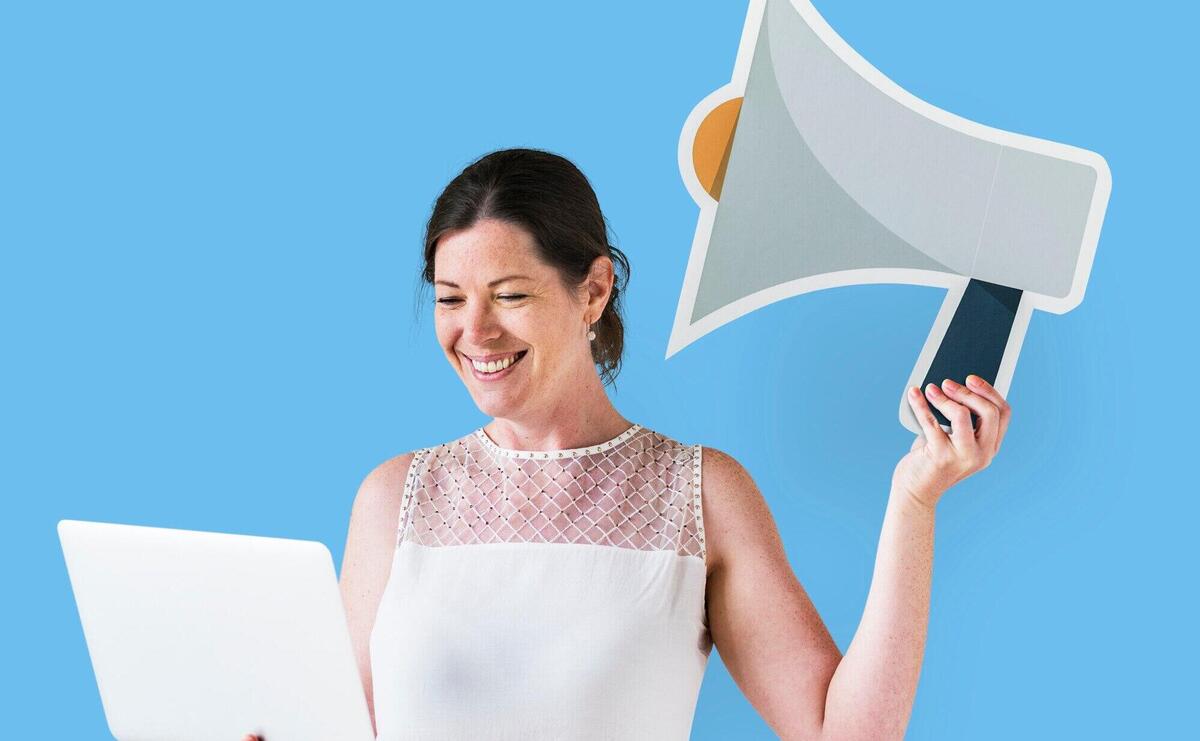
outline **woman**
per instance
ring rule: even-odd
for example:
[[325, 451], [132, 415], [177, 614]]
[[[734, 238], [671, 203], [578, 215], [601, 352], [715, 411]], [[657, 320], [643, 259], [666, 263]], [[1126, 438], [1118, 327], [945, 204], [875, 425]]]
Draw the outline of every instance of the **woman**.
[[394, 457], [366, 476], [353, 505], [340, 583], [358, 665], [379, 738], [687, 738], [705, 665], [714, 643], [737, 684], [781, 739], [902, 739], [917, 685], [927, 627], [935, 505], [950, 485], [987, 466], [1000, 444], [1011, 415], [1003, 397], [979, 378], [927, 388], [933, 404], [954, 423], [951, 436], [941, 430], [917, 388], [908, 397], [924, 432], [896, 467], [864, 617], [843, 657], [790, 568], [766, 503], [742, 465], [717, 449], [681, 443], [623, 418], [603, 390], [619, 370], [622, 342], [621, 298], [629, 263], [607, 240], [606, 224], [588, 180], [569, 161], [544, 151], [518, 149], [493, 152], [467, 167], [440, 194], [426, 228], [424, 279], [435, 287], [436, 335], [447, 359], [491, 423], [451, 442]]

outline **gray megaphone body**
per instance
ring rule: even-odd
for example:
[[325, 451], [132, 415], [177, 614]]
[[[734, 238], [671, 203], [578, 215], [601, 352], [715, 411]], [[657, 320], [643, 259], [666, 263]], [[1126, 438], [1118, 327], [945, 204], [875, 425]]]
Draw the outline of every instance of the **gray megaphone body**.
[[[701, 210], [666, 357], [712, 330], [766, 304], [802, 293], [837, 286], [874, 283], [920, 284], [945, 288], [948, 294], [904, 389], [978, 375], [1007, 395], [1032, 309], [1065, 314], [1083, 299], [1111, 187], [1111, 176], [1103, 157], [1087, 150], [991, 128], [945, 112], [904, 91], [853, 51], [805, 0], [751, 0], [731, 82], [708, 96], [690, 113], [680, 138], [679, 163], [684, 181]], [[900, 422], [916, 434], [922, 432], [901, 392]], [[945, 429], [949, 420], [933, 410]]]

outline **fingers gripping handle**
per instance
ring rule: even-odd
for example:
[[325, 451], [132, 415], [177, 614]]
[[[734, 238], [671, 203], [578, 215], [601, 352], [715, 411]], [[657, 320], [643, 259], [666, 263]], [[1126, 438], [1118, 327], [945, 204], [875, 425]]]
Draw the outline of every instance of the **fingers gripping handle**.
[[[972, 278], [962, 286], [950, 290], [936, 320], [907, 386], [918, 386], [923, 394], [929, 383], [939, 385], [947, 378], [964, 385], [968, 374], [980, 376], [1002, 392], [1006, 393], [1029, 319], [1030, 308], [1023, 305], [1024, 291]], [[900, 411], [902, 425], [920, 435], [921, 429], [902, 393]], [[949, 433], [950, 421], [930, 402], [929, 407], [940, 425]], [[977, 416], [971, 413], [972, 425], [977, 426]]]

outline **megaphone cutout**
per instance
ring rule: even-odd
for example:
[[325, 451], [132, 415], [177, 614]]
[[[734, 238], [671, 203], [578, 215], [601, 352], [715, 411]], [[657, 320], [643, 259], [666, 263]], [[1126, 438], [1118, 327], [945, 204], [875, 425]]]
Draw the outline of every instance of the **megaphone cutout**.
[[[683, 128], [678, 151], [680, 171], [700, 213], [666, 357], [713, 330], [769, 303], [810, 291], [853, 284], [906, 283], [946, 288], [947, 295], [905, 388], [978, 374], [1007, 396], [1024, 335], [1034, 308], [1061, 314], [1077, 306], [1083, 297], [1111, 188], [1111, 175], [1103, 157], [1090, 151], [984, 126], [934, 107], [900, 88], [851, 49], [805, 0], [751, 0], [731, 82], [710, 94], [693, 109]], [[922, 433], [901, 391], [900, 423], [918, 435]], [[949, 420], [934, 410], [944, 429]]]

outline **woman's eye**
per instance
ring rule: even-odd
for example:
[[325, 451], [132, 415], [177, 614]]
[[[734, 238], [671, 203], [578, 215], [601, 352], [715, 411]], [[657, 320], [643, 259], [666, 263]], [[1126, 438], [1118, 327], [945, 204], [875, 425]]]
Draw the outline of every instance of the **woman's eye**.
[[[462, 299], [455, 297], [445, 297], [443, 298], [435, 299], [435, 303], [445, 305], [449, 305], [462, 302]], [[527, 295], [521, 294], [507, 294], [498, 296], [499, 299], [508, 301], [509, 300], [519, 300], [527, 297]]]

